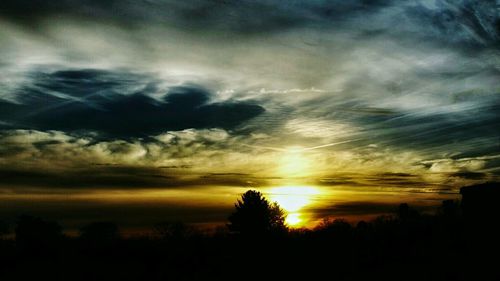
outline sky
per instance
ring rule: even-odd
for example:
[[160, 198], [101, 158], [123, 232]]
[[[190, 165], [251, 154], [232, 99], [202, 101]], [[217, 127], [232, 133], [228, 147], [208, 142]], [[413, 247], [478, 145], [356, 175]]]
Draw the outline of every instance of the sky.
[[0, 9], [0, 218], [11, 218], [25, 212], [57, 220], [69, 228], [77, 228], [88, 221], [113, 220], [131, 229], [145, 227], [159, 221], [176, 220], [203, 225], [223, 224], [239, 195], [249, 189], [261, 190], [271, 201], [277, 201], [289, 212], [289, 225], [309, 226], [326, 217], [362, 218], [389, 212], [402, 201], [427, 210], [446, 199], [458, 199], [458, 189], [464, 185], [499, 180], [500, 169], [500, 1], [496, 0], [373, 0], [332, 1], [224, 0], [107, 0], [1, 0]]

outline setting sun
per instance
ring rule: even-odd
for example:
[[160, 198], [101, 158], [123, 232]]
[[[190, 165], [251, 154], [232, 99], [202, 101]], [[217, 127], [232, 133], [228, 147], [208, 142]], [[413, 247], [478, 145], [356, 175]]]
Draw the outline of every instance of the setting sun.
[[319, 189], [314, 187], [308, 186], [283, 186], [270, 189], [269, 194], [270, 201], [277, 202], [287, 213], [286, 223], [290, 226], [300, 226], [304, 225], [308, 222], [308, 218], [306, 216], [303, 211], [304, 208], [312, 204], [314, 200], [314, 197], [319, 195], [320, 193]]
[[300, 214], [296, 213], [292, 213], [287, 216], [285, 221], [287, 225], [292, 226], [292, 227], [299, 226], [302, 222], [302, 220]]

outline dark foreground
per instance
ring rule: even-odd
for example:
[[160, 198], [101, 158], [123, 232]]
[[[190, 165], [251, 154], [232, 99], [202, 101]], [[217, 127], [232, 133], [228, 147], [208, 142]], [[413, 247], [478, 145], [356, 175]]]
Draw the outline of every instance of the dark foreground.
[[16, 240], [0, 240], [0, 280], [267, 280], [272, 278], [276, 280], [296, 279], [317, 280], [500, 280], [500, 269], [498, 262], [500, 236], [496, 226], [498, 220], [492, 221], [490, 216], [472, 218], [464, 216], [455, 202], [446, 202], [437, 215], [422, 215], [402, 205], [398, 214], [388, 217], [382, 217], [368, 223], [362, 222], [353, 226], [341, 220], [327, 222], [313, 231], [299, 230], [259, 235], [237, 235], [222, 231], [211, 235], [201, 234], [181, 224], [164, 224], [156, 227], [156, 237], [121, 239], [113, 223], [97, 223], [84, 228], [80, 237], [70, 238], [62, 236], [57, 224], [47, 222], [31, 217], [20, 217], [16, 230]]

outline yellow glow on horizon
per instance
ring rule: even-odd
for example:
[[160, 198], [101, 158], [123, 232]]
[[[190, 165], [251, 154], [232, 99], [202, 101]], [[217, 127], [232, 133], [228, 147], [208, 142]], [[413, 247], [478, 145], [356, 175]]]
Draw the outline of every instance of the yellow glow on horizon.
[[314, 197], [320, 194], [320, 189], [310, 186], [281, 186], [279, 187], [275, 187], [270, 189], [269, 193], [269, 197], [270, 201], [278, 203], [287, 213], [287, 217], [285, 222], [290, 226], [294, 227], [297, 226], [301, 226], [307, 223], [307, 218], [305, 218], [305, 214], [303, 212], [304, 207], [311, 205], [314, 201]]

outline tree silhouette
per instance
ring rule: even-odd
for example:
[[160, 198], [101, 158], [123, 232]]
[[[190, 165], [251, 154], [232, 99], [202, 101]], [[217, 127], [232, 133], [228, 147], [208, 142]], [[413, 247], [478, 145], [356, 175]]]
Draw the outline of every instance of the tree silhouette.
[[412, 208], [406, 203], [401, 203], [397, 211], [397, 215], [400, 221], [402, 222], [406, 222], [417, 219], [420, 215], [418, 211]]
[[185, 224], [181, 222], [163, 222], [156, 224], [153, 228], [154, 233], [160, 238], [166, 240], [183, 240], [188, 238], [194, 235], [195, 230]]
[[84, 240], [92, 241], [107, 242], [112, 242], [118, 240], [120, 237], [119, 230], [116, 224], [109, 222], [94, 222], [85, 226], [80, 229], [80, 238]]
[[3, 235], [8, 234], [9, 234], [9, 227], [7, 223], [0, 220], [0, 239]]
[[56, 246], [60, 243], [63, 237], [62, 228], [58, 223], [54, 222], [46, 221], [40, 218], [26, 215], [23, 215], [18, 218], [15, 230], [16, 240], [16, 244], [21, 248], [27, 250], [39, 252], [49, 252], [55, 250]]
[[228, 227], [230, 231], [242, 234], [252, 234], [254, 235], [274, 233], [286, 230], [285, 222], [286, 214], [276, 202], [271, 203], [259, 192], [254, 190], [250, 190], [245, 192], [235, 205], [235, 210], [228, 218], [229, 222]]

